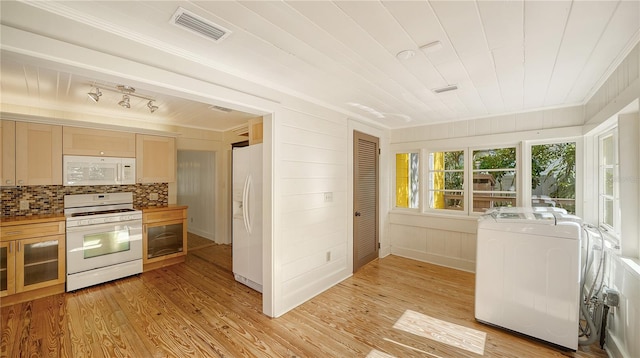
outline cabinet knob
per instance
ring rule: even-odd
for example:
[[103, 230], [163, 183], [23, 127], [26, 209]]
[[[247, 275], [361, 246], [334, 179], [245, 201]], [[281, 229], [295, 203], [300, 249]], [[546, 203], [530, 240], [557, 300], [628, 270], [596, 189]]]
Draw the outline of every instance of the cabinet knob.
[[12, 184], [12, 180], [8, 179], [4, 182], [7, 184]]
[[100, 151], [100, 155], [104, 155], [105, 154], [104, 151]]
[[18, 184], [23, 184], [24, 182], [24, 180], [18, 180]]

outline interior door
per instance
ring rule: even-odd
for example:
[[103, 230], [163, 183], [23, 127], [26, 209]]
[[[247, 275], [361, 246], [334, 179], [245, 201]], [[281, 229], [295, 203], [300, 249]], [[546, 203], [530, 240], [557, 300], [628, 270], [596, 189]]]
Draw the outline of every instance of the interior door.
[[354, 233], [353, 255], [354, 259], [353, 269], [354, 273], [363, 266], [378, 257], [379, 242], [378, 207], [378, 201], [379, 143], [379, 138], [355, 131], [354, 136], [354, 211], [353, 223]]

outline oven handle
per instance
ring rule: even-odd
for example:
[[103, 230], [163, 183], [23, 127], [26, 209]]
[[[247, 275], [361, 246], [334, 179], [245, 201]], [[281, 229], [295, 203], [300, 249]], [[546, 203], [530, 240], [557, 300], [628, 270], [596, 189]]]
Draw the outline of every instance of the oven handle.
[[128, 221], [118, 222], [113, 222], [100, 224], [80, 226], [71, 227], [67, 227], [66, 232], [77, 232], [88, 231], [88, 230], [92, 231], [96, 229], [112, 227], [116, 225], [123, 226], [129, 226], [130, 228], [142, 230], [142, 220], [132, 220]]

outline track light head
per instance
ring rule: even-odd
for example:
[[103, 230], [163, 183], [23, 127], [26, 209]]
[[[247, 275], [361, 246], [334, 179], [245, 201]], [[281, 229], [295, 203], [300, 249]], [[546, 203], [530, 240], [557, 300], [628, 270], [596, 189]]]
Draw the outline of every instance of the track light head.
[[118, 104], [123, 107], [126, 108], [130, 108], [130, 100], [129, 96], [125, 94], [122, 99]]
[[91, 92], [87, 93], [88, 97], [92, 100], [97, 103], [98, 102], [100, 97], [102, 94], [99, 88], [96, 87], [95, 93], [93, 92]]
[[159, 107], [154, 105], [152, 100], [150, 100], [147, 104], [147, 106], [152, 114], [153, 113], [158, 109], [158, 108]]

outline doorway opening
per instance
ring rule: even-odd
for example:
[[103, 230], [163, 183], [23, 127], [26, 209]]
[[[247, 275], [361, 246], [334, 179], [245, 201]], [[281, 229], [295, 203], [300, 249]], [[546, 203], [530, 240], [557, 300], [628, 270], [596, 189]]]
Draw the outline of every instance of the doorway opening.
[[215, 205], [216, 198], [215, 191], [215, 152], [209, 151], [178, 150], [177, 157], [177, 204], [188, 206], [188, 216], [187, 220], [188, 234], [188, 250], [215, 243], [216, 216]]

